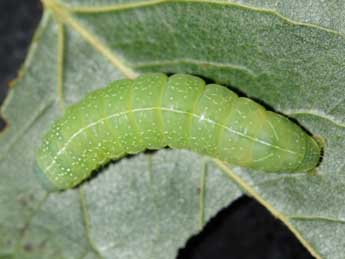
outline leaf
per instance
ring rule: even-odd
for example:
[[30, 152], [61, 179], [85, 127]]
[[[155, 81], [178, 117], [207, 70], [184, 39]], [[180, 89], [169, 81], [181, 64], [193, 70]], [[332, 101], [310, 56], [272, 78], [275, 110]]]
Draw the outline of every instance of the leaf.
[[[344, 174], [345, 139], [344, 73], [342, 68], [345, 55], [343, 30], [341, 25], [343, 8], [336, 8], [337, 4], [313, 0], [312, 16], [306, 17], [309, 5], [294, 5], [297, 1], [282, 2], [262, 1], [246, 1], [241, 4], [219, 1], [196, 0], [182, 1], [103, 1], [80, 0], [66, 1], [44, 0], [45, 12], [18, 80], [2, 108], [2, 113], [9, 125], [0, 135], [0, 257], [38, 258], [174, 258], [179, 247], [183, 246], [188, 237], [198, 232], [203, 224], [218, 211], [241, 194], [240, 189], [254, 197], [285, 223], [308, 250], [317, 258], [343, 258], [345, 243]], [[53, 120], [69, 105], [79, 100], [89, 91], [104, 86], [111, 80], [134, 76], [148, 71], [177, 72], [196, 74], [220, 83], [231, 86], [248, 95], [295, 119], [308, 130], [323, 139], [326, 145], [322, 162], [315, 174], [269, 174], [241, 169], [185, 151], [165, 150], [124, 159], [105, 168], [95, 177], [78, 188], [58, 194], [47, 194], [39, 185], [32, 173], [34, 157], [42, 136]], [[336, 14], [334, 19], [324, 7]]]

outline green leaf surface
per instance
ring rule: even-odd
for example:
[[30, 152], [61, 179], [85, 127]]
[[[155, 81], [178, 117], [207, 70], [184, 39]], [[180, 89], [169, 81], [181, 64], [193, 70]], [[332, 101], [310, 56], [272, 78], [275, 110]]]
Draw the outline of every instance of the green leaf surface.
[[[308, 250], [317, 258], [343, 259], [345, 243], [345, 207], [343, 199], [345, 194], [344, 162], [345, 150], [345, 116], [344, 65], [345, 55], [342, 14], [345, 10], [340, 1], [242, 1], [235, 2], [198, 0], [175, 1], [75, 0], [68, 1], [44, 0], [45, 11], [19, 78], [2, 107], [2, 115], [8, 123], [6, 130], [0, 134], [0, 257], [33, 258], [173, 258], [191, 235], [198, 233], [204, 224], [222, 208], [245, 192], [254, 197], [286, 224]], [[295, 119], [309, 131], [321, 137], [325, 143], [324, 157], [315, 174], [266, 174], [227, 165], [222, 162], [186, 151], [164, 150], [123, 159], [106, 167], [96, 176], [76, 189], [56, 194], [46, 194], [33, 175], [34, 157], [42, 136], [54, 119], [62, 113], [65, 107], [81, 99], [88, 92], [108, 84], [111, 80], [128, 77], [133, 78], [138, 74], [151, 71], [192, 73], [234, 88]]]

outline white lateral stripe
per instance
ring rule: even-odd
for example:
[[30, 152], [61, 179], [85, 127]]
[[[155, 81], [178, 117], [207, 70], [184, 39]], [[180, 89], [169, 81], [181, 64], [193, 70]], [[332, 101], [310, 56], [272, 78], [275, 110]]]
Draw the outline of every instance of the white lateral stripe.
[[[144, 108], [133, 109], [129, 111], [121, 112], [112, 114], [87, 125], [87, 126], [80, 129], [71, 136], [53, 158], [52, 162], [43, 170], [47, 173], [56, 162], [57, 158], [65, 151], [68, 146], [73, 140], [75, 138], [84, 131], [100, 123], [115, 117], [123, 116], [131, 112], [153, 111], [156, 110], [168, 111], [177, 113], [190, 115], [200, 120], [201, 116], [180, 110], [176, 110], [172, 108], [158, 107], [150, 107]], [[207, 118], [203, 118], [203, 120], [208, 122], [211, 124], [221, 127], [230, 132], [258, 143], [280, 150], [284, 151], [289, 153], [296, 154], [293, 150], [285, 149], [267, 142], [247, 135], [241, 132], [232, 129], [224, 125]]]

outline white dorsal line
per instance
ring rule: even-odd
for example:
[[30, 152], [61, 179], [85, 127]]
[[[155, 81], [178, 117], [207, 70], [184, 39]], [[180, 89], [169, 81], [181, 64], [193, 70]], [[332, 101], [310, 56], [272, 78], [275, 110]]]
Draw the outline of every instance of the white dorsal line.
[[[47, 173], [56, 162], [57, 158], [65, 151], [68, 146], [73, 140], [75, 138], [84, 131], [100, 123], [115, 117], [123, 116], [131, 112], [135, 112], [150, 111], [158, 110], [174, 112], [174, 113], [187, 114], [199, 119], [202, 117], [197, 114], [191, 113], [179, 110], [176, 110], [172, 108], [160, 107], [149, 107], [145, 108], [139, 108], [128, 111], [121, 112], [112, 114], [87, 125], [87, 126], [82, 128], [77, 131], [67, 140], [63, 146], [57, 153], [53, 158], [52, 162], [43, 170]], [[272, 147], [276, 149], [284, 151], [288, 153], [297, 154], [293, 150], [285, 149], [267, 142], [247, 135], [241, 132], [235, 130], [222, 124], [216, 122], [210, 119], [203, 117], [202, 121], [206, 121], [212, 124], [221, 127], [230, 132], [240, 136], [262, 144], [268, 146]]]

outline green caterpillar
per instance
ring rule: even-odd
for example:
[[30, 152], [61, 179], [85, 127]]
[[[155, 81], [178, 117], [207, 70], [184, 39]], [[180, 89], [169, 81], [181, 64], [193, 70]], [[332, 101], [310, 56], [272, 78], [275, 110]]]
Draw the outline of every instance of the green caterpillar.
[[147, 149], [159, 149], [167, 146], [179, 149], [187, 149], [225, 161], [229, 163], [253, 169], [271, 172], [298, 172], [307, 171], [316, 167], [320, 158], [321, 149], [316, 141], [290, 120], [278, 114], [265, 110], [262, 106], [247, 98], [239, 97], [233, 92], [220, 85], [214, 84], [207, 85], [201, 78], [184, 74], [177, 74], [169, 77], [164, 74], [157, 73], [143, 75], [134, 80], [120, 80], [113, 82], [107, 87], [90, 93], [83, 101], [68, 108], [63, 117], [57, 120], [44, 138], [43, 143], [37, 154], [35, 171], [44, 186], [51, 191], [61, 190], [73, 187], [90, 176], [91, 172], [112, 159], [117, 159], [127, 154], [134, 154]]

